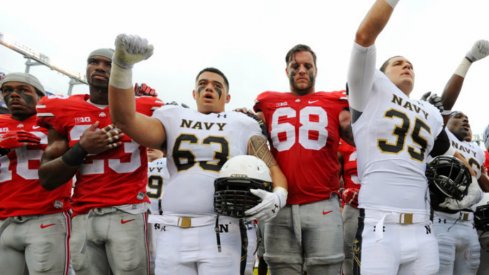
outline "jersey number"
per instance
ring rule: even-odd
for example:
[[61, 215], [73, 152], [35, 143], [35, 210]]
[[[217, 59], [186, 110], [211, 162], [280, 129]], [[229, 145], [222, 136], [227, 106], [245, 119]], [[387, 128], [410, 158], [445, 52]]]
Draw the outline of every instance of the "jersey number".
[[[27, 149], [27, 147], [20, 147], [15, 149], [15, 152], [17, 160], [17, 164], [16, 171], [17, 175], [27, 180], [33, 180], [38, 179], [38, 168], [30, 169], [29, 165], [31, 161], [40, 162], [42, 155], [43, 151], [39, 149]], [[0, 165], [0, 182], [3, 182], [12, 180], [12, 172], [10, 169], [9, 171], [10, 161], [7, 155], [1, 158]], [[45, 134], [41, 132], [30, 132], [45, 140]]]
[[[139, 145], [133, 141], [128, 142], [123, 142], [124, 153], [130, 154], [129, 162], [123, 162], [119, 159], [93, 159], [91, 163], [84, 163], [80, 169], [80, 173], [84, 175], [102, 174], [106, 172], [104, 170], [105, 164], [103, 163], [108, 162], [108, 167], [112, 170], [118, 173], [131, 173], [137, 170], [141, 165], [141, 159], [140, 154]], [[91, 125], [76, 125], [71, 129], [70, 134], [70, 140], [79, 140], [82, 133]]]
[[[401, 120], [401, 125], [396, 125], [393, 131], [393, 135], [396, 136], [396, 140], [394, 143], [390, 143], [385, 139], [378, 139], [378, 145], [380, 149], [384, 152], [389, 153], [398, 153], [405, 149], [405, 145], [406, 137], [410, 129], [410, 121], [407, 115], [399, 111], [394, 109], [389, 109], [385, 114], [386, 118], [394, 119], [396, 118]], [[425, 153], [428, 143], [426, 139], [420, 134], [423, 128], [426, 132], [431, 133], [431, 128], [421, 120], [416, 118], [413, 129], [410, 134], [412, 141], [419, 146], [414, 147], [410, 145], [407, 146], [407, 150], [410, 156], [414, 159], [421, 161], [423, 161], [425, 157]]]
[[161, 197], [163, 184], [163, 179], [164, 178], [159, 175], [152, 175], [148, 177], [147, 192], [148, 197], [154, 199], [158, 199]]
[[[191, 134], [182, 134], [176, 139], [172, 155], [176, 166], [178, 171], [186, 170], [192, 167], [196, 164], [196, 157], [194, 153], [189, 149], [183, 149], [186, 147], [185, 144], [190, 144], [190, 145], [199, 143], [198, 139], [195, 135]], [[222, 137], [212, 136], [208, 136], [202, 140], [202, 144], [208, 146], [212, 144], [217, 144], [220, 146], [220, 150], [214, 152], [214, 161], [198, 161], [200, 167], [205, 170], [219, 171], [223, 165], [227, 160], [229, 156], [229, 145], [226, 139]]]
[[[328, 125], [328, 119], [327, 112], [320, 107], [314, 106], [308, 106], [303, 108], [299, 112], [299, 120], [301, 125], [298, 130], [298, 141], [300, 145], [307, 149], [315, 150], [319, 150], [325, 146], [327, 141], [328, 135], [327, 127]], [[277, 109], [272, 116], [272, 122], [270, 135], [274, 146], [278, 151], [284, 151], [290, 149], [296, 142], [296, 132], [295, 127], [292, 123], [280, 121], [283, 119], [288, 119], [295, 118], [297, 114], [297, 111], [290, 107], [283, 107]]]

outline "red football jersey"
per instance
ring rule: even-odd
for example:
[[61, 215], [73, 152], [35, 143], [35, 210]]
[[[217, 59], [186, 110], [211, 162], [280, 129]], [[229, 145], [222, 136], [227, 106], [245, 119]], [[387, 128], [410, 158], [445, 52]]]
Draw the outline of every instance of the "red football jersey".
[[484, 152], [485, 152], [485, 160], [484, 165], [486, 169], [488, 172], [489, 174], [489, 153], [486, 149]]
[[[357, 155], [355, 147], [345, 142], [344, 140], [340, 139], [340, 143], [338, 148], [338, 152], [342, 155], [343, 174], [342, 174], [344, 186], [343, 186], [345, 190], [350, 189], [349, 192], [343, 194], [353, 194], [354, 191], [358, 194], [360, 187], [361, 186], [357, 175]], [[354, 199], [347, 197], [343, 197], [343, 203], [348, 203], [355, 207], [358, 207], [358, 200], [356, 196]]]
[[[75, 188], [72, 200], [74, 215], [86, 213], [91, 209], [129, 204], [136, 204], [150, 201], [146, 195], [147, 173], [147, 158], [146, 149], [133, 141], [125, 134], [121, 140], [123, 145], [96, 155], [89, 155], [76, 174]], [[38, 115], [38, 124], [42, 126], [51, 127], [60, 134], [68, 138], [70, 147], [77, 143], [84, 130], [97, 121], [100, 121], [99, 129], [112, 124], [108, 106], [102, 108], [87, 102], [89, 95], [76, 95], [68, 97], [43, 98], [37, 105]], [[153, 97], [138, 97], [136, 101], [136, 111], [150, 116], [154, 108], [161, 106], [162, 102], [158, 99]]]
[[25, 146], [13, 149], [6, 155], [0, 157], [0, 220], [13, 216], [42, 215], [66, 211], [70, 208], [71, 184], [66, 184], [61, 187], [51, 191], [45, 189], [39, 184], [38, 170], [40, 166], [40, 162], [43, 151], [47, 145], [47, 130], [36, 125], [36, 117], [35, 115], [23, 121], [19, 121], [12, 118], [10, 114], [0, 115], [0, 135], [10, 131], [23, 130], [31, 133], [41, 138], [40, 144], [33, 146]]
[[355, 147], [347, 143], [341, 139], [340, 144], [338, 148], [338, 152], [342, 155], [343, 159], [343, 174], [344, 188], [353, 188], [360, 189], [360, 183], [357, 176], [357, 156]]
[[337, 157], [338, 142], [340, 137], [339, 113], [348, 107], [344, 92], [319, 92], [302, 96], [296, 96], [291, 93], [265, 92], [258, 96], [254, 108], [256, 112], [263, 112], [266, 122], [271, 142], [272, 152], [287, 178], [289, 192], [287, 204], [304, 204], [326, 199], [330, 197], [332, 192], [338, 192], [339, 186], [339, 165]]

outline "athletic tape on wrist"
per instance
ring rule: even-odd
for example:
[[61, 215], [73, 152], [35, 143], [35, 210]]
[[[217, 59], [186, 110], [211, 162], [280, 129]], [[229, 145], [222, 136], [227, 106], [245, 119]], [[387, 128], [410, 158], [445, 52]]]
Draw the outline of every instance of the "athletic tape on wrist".
[[88, 154], [87, 151], [80, 146], [78, 142], [75, 145], [63, 154], [62, 158], [63, 162], [70, 166], [78, 166], [82, 164], [87, 154]]
[[110, 85], [116, 88], [121, 89], [132, 89], [133, 86], [132, 81], [132, 69], [127, 69], [120, 66], [115, 62], [112, 62], [111, 75], [110, 74], [109, 85]]
[[466, 75], [469, 69], [472, 64], [472, 62], [471, 62], [465, 57], [459, 65], [456, 70], [454, 74], [458, 75], [464, 78], [465, 78]]
[[395, 7], [399, 1], [400, 0], [385, 0], [392, 8], [396, 8]]

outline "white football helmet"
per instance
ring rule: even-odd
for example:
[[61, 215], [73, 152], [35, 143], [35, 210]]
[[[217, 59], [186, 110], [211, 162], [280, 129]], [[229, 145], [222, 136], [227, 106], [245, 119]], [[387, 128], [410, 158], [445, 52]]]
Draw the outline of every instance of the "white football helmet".
[[215, 181], [214, 207], [217, 214], [238, 218], [246, 217], [244, 212], [260, 203], [261, 199], [250, 192], [249, 189], [261, 189], [271, 191], [272, 185], [272, 181], [270, 171], [266, 164], [260, 159], [254, 156], [248, 155], [242, 155], [233, 157], [226, 162], [221, 169], [218, 177]]

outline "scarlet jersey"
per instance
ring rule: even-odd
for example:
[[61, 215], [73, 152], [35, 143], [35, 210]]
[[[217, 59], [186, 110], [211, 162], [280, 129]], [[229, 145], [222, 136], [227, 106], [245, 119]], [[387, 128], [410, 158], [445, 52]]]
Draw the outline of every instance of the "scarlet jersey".
[[[147, 173], [148, 168], [146, 149], [135, 142], [125, 134], [121, 140], [124, 144], [114, 149], [108, 150], [97, 155], [88, 155], [76, 174], [76, 183], [72, 200], [74, 215], [87, 213], [90, 209], [130, 204], [136, 204], [150, 201], [146, 195]], [[88, 102], [89, 95], [75, 95], [68, 97], [43, 98], [37, 105], [38, 117], [38, 124], [53, 129], [60, 134], [68, 138], [70, 147], [77, 143], [85, 130], [97, 121], [100, 121], [100, 128], [112, 124], [108, 106], [97, 106]], [[136, 101], [136, 112], [151, 116], [153, 109], [162, 105], [161, 101], [153, 97], [138, 97]]]
[[343, 160], [343, 173], [344, 189], [349, 188], [360, 189], [360, 183], [357, 174], [357, 155], [355, 147], [347, 143], [341, 139], [339, 144], [338, 151], [342, 156]]
[[51, 214], [59, 212], [66, 211], [70, 208], [71, 184], [67, 184], [62, 187], [49, 191], [43, 188], [39, 183], [38, 170], [40, 166], [40, 162], [43, 151], [47, 145], [47, 130], [36, 125], [36, 117], [35, 115], [23, 121], [12, 119], [10, 114], [0, 115], [0, 135], [10, 131], [23, 130], [31, 133], [41, 138], [40, 145], [19, 147], [0, 157], [0, 219], [15, 216], [40, 215]]
[[484, 165], [487, 171], [489, 171], [489, 153], [486, 149], [485, 151], [484, 149], [485, 159]]
[[340, 134], [339, 113], [348, 107], [344, 91], [339, 92], [319, 92], [302, 96], [296, 96], [291, 93], [271, 92], [264, 92], [258, 96], [254, 108], [255, 112], [263, 112], [272, 144], [272, 152], [287, 178], [289, 191], [287, 204], [304, 204], [326, 199], [330, 197], [332, 192], [337, 192], [339, 188], [339, 164], [337, 158], [337, 151]]

